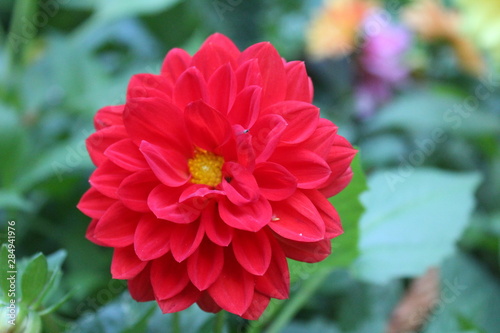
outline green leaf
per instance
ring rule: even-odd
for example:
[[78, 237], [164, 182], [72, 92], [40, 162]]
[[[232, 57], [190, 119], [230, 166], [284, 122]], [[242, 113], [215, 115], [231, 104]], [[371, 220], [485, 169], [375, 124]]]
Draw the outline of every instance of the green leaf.
[[44, 289], [46, 284], [48, 280], [48, 266], [46, 258], [43, 254], [36, 254], [33, 258], [29, 260], [21, 278], [21, 287], [22, 301], [25, 305], [29, 305], [33, 303], [37, 300]]
[[362, 195], [361, 200], [367, 210], [360, 222], [360, 246], [361, 254], [354, 266], [355, 272], [363, 279], [371, 282], [384, 283], [393, 278], [418, 276], [423, 273], [428, 267], [439, 264], [443, 259], [454, 251], [454, 246], [466, 226], [475, 204], [474, 193], [480, 182], [481, 177], [476, 173], [455, 173], [426, 168], [412, 170], [414, 171], [391, 170], [375, 173], [369, 180], [369, 191]]
[[377, 116], [373, 118], [367, 126], [368, 131], [372, 132], [390, 129], [402, 129], [413, 134], [422, 133], [428, 134], [437, 129], [451, 131], [473, 137], [492, 135], [500, 131], [500, 123], [495, 115], [481, 110], [480, 101], [475, 95], [462, 95], [426, 90], [410, 91], [396, 98], [380, 110]]
[[331, 198], [330, 200], [338, 212], [344, 229], [344, 234], [332, 240], [332, 254], [326, 259], [326, 263], [335, 267], [349, 267], [352, 262], [358, 257], [359, 253], [358, 245], [359, 233], [358, 225], [361, 217], [364, 211], [364, 208], [360, 201], [360, 195], [368, 189], [364, 172], [361, 166], [359, 152], [351, 164], [354, 175], [350, 184], [341, 192], [337, 195]]
[[423, 333], [461, 332], [466, 331], [479, 333], [488, 332], [498, 332], [500, 321], [499, 311], [500, 307], [500, 288], [497, 278], [481, 265], [474, 258], [462, 253], [457, 253], [444, 262], [441, 269], [441, 295], [433, 316], [429, 321]]

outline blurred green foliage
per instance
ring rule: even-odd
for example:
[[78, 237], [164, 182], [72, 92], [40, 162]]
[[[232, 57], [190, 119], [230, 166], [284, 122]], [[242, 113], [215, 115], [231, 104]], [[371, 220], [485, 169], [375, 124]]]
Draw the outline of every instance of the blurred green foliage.
[[[355, 164], [355, 180], [345, 192], [332, 200], [339, 210], [347, 233], [333, 241], [333, 256], [316, 267], [291, 262], [295, 275], [290, 302], [276, 302], [258, 324], [249, 324], [237, 317], [228, 317], [227, 331], [273, 329], [270, 318], [283, 318], [287, 332], [383, 332], [393, 309], [406, 292], [408, 278], [415, 278], [431, 266], [441, 267], [442, 292], [457, 277], [464, 288], [452, 302], [442, 301], [423, 325], [422, 332], [497, 332], [500, 294], [500, 80], [492, 66], [481, 80], [463, 73], [451, 59], [447, 45], [414, 45], [413, 55], [426, 65], [414, 72], [411, 82], [367, 119], [355, 115], [354, 77], [358, 64], [348, 58], [318, 62], [308, 58], [304, 50], [306, 29], [321, 1], [167, 0], [13, 0], [0, 2], [0, 230], [3, 242], [7, 241], [7, 221], [16, 220], [16, 256], [26, 258], [40, 251], [53, 256], [36, 255], [19, 264], [20, 287], [27, 308], [34, 304], [32, 325], [42, 325], [37, 316], [71, 291], [71, 295], [43, 324], [43, 332], [99, 332], [156, 332], [171, 324], [171, 316], [162, 316], [155, 304], [134, 303], [125, 291], [124, 284], [112, 282], [109, 271], [111, 251], [94, 245], [84, 238], [88, 219], [74, 208], [85, 189], [92, 167], [83, 141], [93, 130], [92, 117], [101, 106], [123, 103], [129, 76], [140, 72], [158, 73], [164, 54], [173, 47], [182, 47], [193, 53], [207, 35], [217, 31], [226, 34], [242, 48], [263, 40], [270, 40], [287, 60], [305, 59], [315, 86], [317, 105], [362, 152], [360, 162], [367, 175], [369, 190], [362, 197], [363, 209], [357, 198], [366, 187], [360, 165]], [[210, 331], [214, 318], [194, 307], [182, 313], [182, 329]], [[60, 285], [46, 304], [39, 292], [46, 293], [53, 284]], [[389, 2], [398, 8], [408, 1]], [[2, 271], [6, 266], [2, 251]]]

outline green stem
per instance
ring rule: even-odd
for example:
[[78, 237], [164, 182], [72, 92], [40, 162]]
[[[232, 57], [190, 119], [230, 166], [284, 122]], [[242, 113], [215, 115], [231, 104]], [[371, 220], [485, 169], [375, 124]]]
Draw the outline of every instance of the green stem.
[[320, 286], [327, 277], [330, 272], [328, 269], [324, 269], [317, 272], [308, 279], [304, 281], [299, 291], [287, 302], [274, 320], [266, 331], [266, 333], [277, 333], [282, 332], [285, 326], [290, 322], [293, 317], [302, 307]]
[[180, 313], [178, 312], [176, 312], [172, 314], [172, 322], [171, 320], [172, 332], [175, 333], [181, 333], [180, 317]]
[[225, 322], [225, 313], [223, 309], [216, 314], [214, 325], [214, 333], [222, 333], [224, 328]]

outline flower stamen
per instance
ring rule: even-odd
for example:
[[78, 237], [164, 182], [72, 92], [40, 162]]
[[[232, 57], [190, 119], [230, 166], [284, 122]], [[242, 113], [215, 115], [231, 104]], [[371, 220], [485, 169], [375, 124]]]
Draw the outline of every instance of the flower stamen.
[[197, 184], [202, 184], [214, 187], [221, 183], [222, 179], [222, 172], [221, 170], [224, 163], [223, 157], [219, 156], [200, 148], [195, 148], [194, 154], [193, 158], [188, 160], [188, 164], [189, 170], [192, 175], [191, 182]]

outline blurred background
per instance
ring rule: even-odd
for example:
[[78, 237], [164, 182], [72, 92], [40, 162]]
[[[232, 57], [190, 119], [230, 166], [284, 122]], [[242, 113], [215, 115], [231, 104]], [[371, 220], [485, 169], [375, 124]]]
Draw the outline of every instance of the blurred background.
[[[207, 36], [217, 31], [228, 36], [242, 49], [261, 41], [270, 41], [287, 60], [304, 60], [315, 87], [315, 104], [321, 108], [322, 116], [334, 121], [343, 135], [359, 148], [360, 162], [368, 181], [365, 185], [360, 167], [353, 195], [361, 194], [361, 205], [344, 208], [354, 215], [342, 219], [355, 254], [343, 265], [332, 264], [323, 281], [293, 311], [281, 316], [286, 305], [277, 305], [260, 324], [251, 324], [231, 316], [226, 331], [274, 330], [278, 318], [285, 319], [286, 332], [500, 332], [500, 66], [500, 2], [494, 0], [418, 1], [396, 0], [379, 1], [219, 0], [1, 0], [0, 7], [0, 230], [2, 243], [7, 242], [7, 221], [16, 220], [16, 255], [28, 281], [35, 253], [51, 254], [47, 269], [58, 277], [52, 291], [34, 311], [38, 316], [21, 317], [34, 332], [158, 332], [170, 319], [150, 304], [136, 304], [127, 296], [124, 282], [111, 280], [109, 269], [112, 250], [96, 246], [84, 238], [89, 220], [74, 207], [86, 189], [93, 168], [85, 148], [84, 139], [93, 132], [93, 114], [103, 106], [124, 103], [128, 80], [135, 73], [158, 73], [164, 56], [172, 47], [181, 47], [193, 54]], [[194, 307], [183, 313], [184, 332], [206, 329], [213, 318]], [[292, 289], [292, 298], [315, 272], [302, 267]], [[46, 316], [42, 311], [62, 299], [62, 305]], [[333, 256], [345, 246], [334, 247]]]

